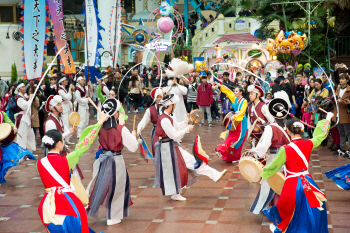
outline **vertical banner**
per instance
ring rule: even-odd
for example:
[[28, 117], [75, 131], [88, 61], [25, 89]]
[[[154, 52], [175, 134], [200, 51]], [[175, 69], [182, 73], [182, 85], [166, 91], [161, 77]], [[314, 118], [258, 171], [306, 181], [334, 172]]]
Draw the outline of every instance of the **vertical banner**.
[[93, 0], [84, 0], [84, 6], [82, 14], [85, 14], [85, 66], [89, 66], [89, 69], [85, 68], [85, 73], [86, 79], [89, 79], [89, 73], [91, 79], [95, 81], [95, 77], [100, 78], [102, 74], [96, 70], [94, 66], [99, 66], [100, 62], [99, 60], [100, 56], [98, 49], [103, 48], [102, 44], [100, 42], [102, 39], [101, 35], [99, 31], [104, 29], [100, 24], [101, 21], [98, 16], [98, 11], [95, 6], [96, 6], [96, 2]]
[[49, 10], [51, 17], [52, 22], [55, 35], [55, 39], [56, 49], [59, 51], [63, 46], [64, 48], [60, 54], [60, 58], [63, 63], [65, 73], [70, 74], [70, 73], [74, 73], [76, 72], [73, 58], [67, 42], [67, 38], [63, 20], [63, 13], [62, 0], [48, 0]]
[[113, 60], [113, 64], [117, 64], [118, 56], [120, 48], [121, 39], [122, 33], [122, 9], [121, 0], [117, 0], [115, 1], [117, 2], [113, 3], [112, 10], [110, 16], [112, 17], [110, 18], [109, 35], [110, 53], [112, 54]]
[[22, 6], [23, 12], [23, 17], [20, 19], [24, 22], [22, 25], [24, 29], [23, 40], [22, 42], [24, 46], [23, 45], [24, 56], [23, 60], [25, 69], [24, 72], [26, 74], [25, 78], [29, 80], [37, 78], [40, 78], [43, 70], [44, 52], [45, 43], [47, 43], [46, 38], [46, 11], [45, 0], [25, 0]]
[[95, 8], [93, 0], [85, 0], [86, 10], [85, 15], [86, 13], [86, 19], [85, 26], [86, 24], [85, 37], [85, 66], [90, 66], [94, 67], [95, 66], [95, 62], [97, 47], [97, 39], [98, 41], [97, 35], [98, 31], [97, 30], [97, 25]]

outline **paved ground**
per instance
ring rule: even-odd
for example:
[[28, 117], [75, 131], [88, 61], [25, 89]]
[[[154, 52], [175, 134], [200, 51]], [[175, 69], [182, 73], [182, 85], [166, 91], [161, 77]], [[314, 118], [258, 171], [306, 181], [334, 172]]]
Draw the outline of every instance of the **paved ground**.
[[[203, 149], [211, 156], [210, 166], [220, 170], [227, 169], [229, 173], [220, 181], [216, 183], [203, 176], [197, 183], [185, 190], [183, 195], [187, 198], [186, 202], [171, 201], [169, 197], [162, 197], [160, 189], [153, 189], [154, 169], [153, 162], [146, 163], [140, 156], [139, 151], [132, 153], [124, 150], [123, 155], [131, 181], [131, 191], [133, 204], [130, 209], [130, 216], [124, 219], [121, 224], [113, 226], [106, 226], [105, 207], [100, 208], [99, 219], [88, 218], [90, 227], [97, 232], [155, 232], [164, 233], [179, 232], [183, 233], [210, 232], [245, 232], [270, 232], [268, 227], [270, 223], [263, 214], [255, 215], [249, 212], [250, 206], [259, 189], [259, 184], [250, 184], [241, 176], [237, 165], [229, 164], [217, 158], [213, 149], [220, 143], [219, 134], [223, 131], [223, 127], [218, 122], [214, 122], [214, 128], [208, 128], [208, 126], [196, 127], [194, 132], [186, 135], [181, 146], [191, 152], [196, 133], [201, 136]], [[37, 211], [38, 206], [44, 193], [44, 187], [35, 168], [35, 161], [27, 161], [16, 167], [7, 179], [7, 183], [0, 186], [0, 232], [45, 232]], [[341, 233], [350, 232], [350, 197], [349, 192], [338, 189], [334, 183], [326, 178], [324, 172], [349, 162], [349, 160], [341, 157], [331, 155], [330, 151], [324, 148], [320, 148], [312, 153], [309, 171], [319, 186], [327, 195], [328, 222], [331, 233]], [[94, 156], [98, 146], [96, 141], [82, 158], [79, 163], [85, 177], [82, 184], [86, 187], [92, 176], [92, 165], [94, 161]], [[150, 145], [151, 124], [143, 132], [146, 142]], [[127, 121], [127, 127], [132, 130], [132, 119]], [[38, 148], [39, 159], [43, 156], [43, 150]], [[141, 119], [143, 112], [137, 116], [137, 123]], [[95, 123], [95, 118], [90, 117], [90, 124]]]

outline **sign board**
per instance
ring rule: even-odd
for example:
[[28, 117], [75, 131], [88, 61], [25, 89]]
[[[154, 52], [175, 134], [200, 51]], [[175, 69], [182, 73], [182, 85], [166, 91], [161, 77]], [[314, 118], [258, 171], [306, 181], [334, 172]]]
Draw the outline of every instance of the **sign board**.
[[262, 54], [262, 52], [261, 51], [256, 49], [257, 50], [251, 50], [248, 52], [248, 56], [252, 58], [257, 58], [261, 56]]
[[112, 58], [113, 58], [111, 53], [107, 51], [105, 51], [104, 53], [103, 51], [101, 58], [100, 56], [100, 60], [101, 68], [107, 68], [109, 66], [113, 67], [113, 62]]
[[146, 47], [146, 48], [150, 50], [154, 50], [167, 51], [170, 46], [171, 48], [171, 42], [163, 39], [162, 40], [158, 40], [154, 42], [150, 42], [144, 46]]
[[235, 24], [235, 29], [238, 31], [244, 30], [246, 29], [248, 24], [247, 21], [240, 19], [238, 19]]
[[322, 74], [324, 70], [325, 72], [325, 68], [323, 67], [319, 68], [321, 67], [318, 67], [314, 68], [314, 73], [313, 71], [314, 75], [315, 78], [322, 77]]
[[205, 61], [204, 57], [193, 57], [193, 61], [194, 69], [196, 69], [196, 61], [203, 62]]

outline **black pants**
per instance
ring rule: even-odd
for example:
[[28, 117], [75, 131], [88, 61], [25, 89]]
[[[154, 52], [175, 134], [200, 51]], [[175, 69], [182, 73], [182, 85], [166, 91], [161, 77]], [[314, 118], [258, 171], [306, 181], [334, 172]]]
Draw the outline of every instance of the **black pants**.
[[212, 106], [211, 105], [212, 116], [214, 120], [216, 117], [216, 116], [220, 117], [219, 110], [218, 105], [217, 107], [217, 103], [214, 99]]
[[[139, 94], [130, 94], [132, 99], [134, 99], [132, 101], [134, 106], [134, 110], [137, 110], [138, 108], [139, 101], [138, 103], [139, 99]], [[130, 96], [129, 97], [130, 99]]]
[[39, 128], [40, 136], [42, 139], [44, 135], [45, 135], [44, 130], [45, 116], [43, 111], [42, 110], [38, 112], [39, 116], [39, 126], [40, 124]]
[[187, 112], [190, 113], [193, 107], [193, 110], [198, 109], [198, 104], [197, 106], [196, 102], [188, 102], [187, 100]]

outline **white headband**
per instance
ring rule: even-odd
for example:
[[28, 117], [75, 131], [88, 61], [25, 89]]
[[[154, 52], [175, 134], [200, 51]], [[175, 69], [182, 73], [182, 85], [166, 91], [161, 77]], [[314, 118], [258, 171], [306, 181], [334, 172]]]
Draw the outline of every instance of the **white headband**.
[[108, 78], [108, 75], [106, 75], [102, 77], [101, 80]]
[[65, 77], [61, 79], [60, 79], [58, 83], [60, 84], [62, 82], [68, 79], [65, 78]]
[[249, 92], [253, 92], [259, 94], [260, 94], [260, 92], [257, 88], [256, 89], [254, 85], [250, 85], [249, 87], [248, 85], [247, 91]]
[[14, 93], [17, 94], [19, 94], [18, 89], [25, 86], [22, 82], [21, 84], [18, 85]]
[[85, 78], [82, 76], [81, 76], [77, 78], [77, 82]]

